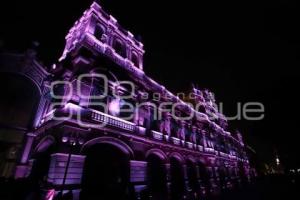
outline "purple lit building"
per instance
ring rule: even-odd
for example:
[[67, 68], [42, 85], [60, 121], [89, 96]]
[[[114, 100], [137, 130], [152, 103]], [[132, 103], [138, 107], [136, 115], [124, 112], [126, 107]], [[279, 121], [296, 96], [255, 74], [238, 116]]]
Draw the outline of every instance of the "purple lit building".
[[70, 30], [66, 37], [66, 44], [62, 55], [57, 62], [48, 70], [36, 61], [34, 52], [30, 51], [23, 55], [2, 54], [1, 71], [8, 76], [23, 78], [32, 88], [30, 98], [35, 99], [22, 114], [29, 114], [20, 129], [13, 124], [6, 125], [6, 130], [14, 131], [19, 139], [13, 143], [6, 142], [10, 139], [1, 138], [1, 142], [8, 144], [7, 153], [11, 152], [10, 148], [14, 147], [15, 154], [12, 159], [5, 158], [1, 170], [6, 169], [5, 173], [1, 172], [4, 177], [14, 174], [15, 178], [30, 178], [39, 183], [41, 188], [50, 195], [65, 192], [72, 192], [74, 199], [200, 199], [240, 185], [251, 180], [254, 169], [251, 168], [241, 134], [228, 132], [226, 118], [216, 109], [213, 92], [194, 88], [184, 101], [150, 78], [143, 72], [143, 44], [130, 32], [122, 28], [115, 18], [105, 12], [97, 3], [93, 3], [83, 14]]

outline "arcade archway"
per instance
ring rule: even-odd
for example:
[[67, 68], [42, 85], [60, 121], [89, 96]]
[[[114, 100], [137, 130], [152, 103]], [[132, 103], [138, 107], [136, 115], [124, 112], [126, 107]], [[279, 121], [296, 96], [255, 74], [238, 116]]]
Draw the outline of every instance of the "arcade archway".
[[185, 190], [184, 176], [183, 165], [182, 160], [176, 156], [172, 156], [170, 159], [170, 163], [171, 179], [171, 199], [174, 200], [180, 200], [183, 198]]
[[218, 169], [219, 181], [219, 186], [221, 189], [222, 190], [226, 189], [227, 182], [226, 179], [227, 179], [226, 176], [226, 170], [225, 166], [221, 165], [221, 167], [220, 165]]
[[166, 171], [165, 160], [160, 156], [154, 153], [152, 153], [147, 156], [148, 170], [147, 172], [148, 176], [148, 183], [149, 193], [151, 196], [153, 200], [163, 200], [167, 199], [167, 182]]
[[129, 199], [130, 193], [129, 185], [130, 171], [129, 161], [130, 159], [129, 155], [117, 146], [110, 143], [98, 143], [85, 149], [84, 153], [86, 157], [82, 180], [82, 190], [80, 198], [81, 200], [100, 199], [106, 200], [115, 199]]
[[197, 177], [197, 169], [196, 164], [195, 162], [191, 160], [187, 160], [186, 164], [187, 168], [187, 173], [189, 184], [189, 188], [190, 190], [189, 195], [191, 199], [197, 199], [197, 198], [199, 194], [199, 185]]
[[199, 173], [200, 179], [201, 187], [204, 188], [204, 195], [209, 195], [211, 187], [210, 182], [210, 176], [208, 171], [204, 163], [200, 162], [198, 162]]

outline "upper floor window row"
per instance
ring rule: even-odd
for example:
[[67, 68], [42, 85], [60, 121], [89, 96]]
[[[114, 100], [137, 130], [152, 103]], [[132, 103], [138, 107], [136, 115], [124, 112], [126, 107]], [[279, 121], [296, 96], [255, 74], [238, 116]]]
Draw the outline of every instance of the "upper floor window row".
[[[135, 51], [128, 51], [127, 47], [125, 42], [120, 39], [121, 38], [114, 37], [111, 44], [113, 49], [114, 49], [117, 54], [124, 58], [130, 59], [133, 64], [137, 67], [139, 68], [140, 66], [140, 58], [139, 54]], [[104, 43], [110, 43], [105, 33], [106, 33], [106, 31], [104, 27], [102, 25], [98, 24], [95, 27], [94, 34], [95, 38], [100, 41]]]

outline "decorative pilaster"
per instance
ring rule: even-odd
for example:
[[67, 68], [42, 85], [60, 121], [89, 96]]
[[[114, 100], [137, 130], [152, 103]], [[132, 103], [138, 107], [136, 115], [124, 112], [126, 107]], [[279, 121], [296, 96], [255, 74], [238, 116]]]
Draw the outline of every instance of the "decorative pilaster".
[[186, 132], [185, 128], [186, 126], [186, 122], [182, 120], [180, 122], [180, 127], [177, 132], [177, 138], [179, 138], [182, 146], [185, 146], [185, 140]]
[[197, 133], [196, 130], [197, 132], [197, 127], [196, 126], [192, 126], [192, 130], [191, 141], [195, 144], [197, 144]]
[[171, 117], [169, 113], [164, 113], [163, 119], [162, 120], [159, 126], [160, 132], [168, 136], [169, 139], [171, 135]]

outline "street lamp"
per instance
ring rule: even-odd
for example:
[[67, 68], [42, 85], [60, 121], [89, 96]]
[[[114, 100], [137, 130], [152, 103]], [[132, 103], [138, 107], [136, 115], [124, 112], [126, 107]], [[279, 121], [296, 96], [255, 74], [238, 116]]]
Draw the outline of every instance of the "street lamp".
[[280, 165], [280, 161], [278, 157], [278, 155], [276, 159], [276, 164], [279, 165]]
[[66, 167], [65, 169], [60, 193], [61, 197], [63, 196], [63, 191], [66, 184], [67, 174], [68, 176], [68, 170], [70, 163], [73, 151], [76, 146], [84, 144], [83, 143], [83, 139], [81, 138], [80, 137], [78, 133], [72, 133], [68, 136], [63, 136], [62, 138], [62, 142], [64, 143], [68, 143], [70, 146], [70, 150], [68, 154], [68, 157]]

